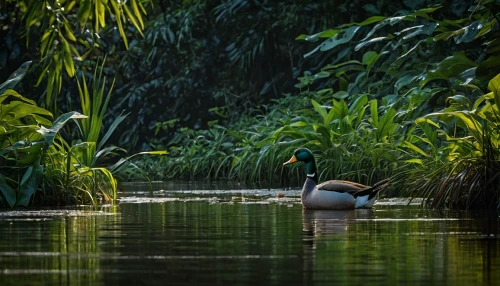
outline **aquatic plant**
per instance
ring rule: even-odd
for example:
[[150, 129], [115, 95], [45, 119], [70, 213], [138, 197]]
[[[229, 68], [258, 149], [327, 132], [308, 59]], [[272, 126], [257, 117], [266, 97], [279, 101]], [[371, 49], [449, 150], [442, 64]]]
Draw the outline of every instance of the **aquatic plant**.
[[[0, 167], [3, 171], [0, 175], [0, 205], [13, 207], [33, 204], [48, 204], [55, 205], [80, 203], [97, 205], [100, 201], [111, 202], [117, 198], [117, 182], [114, 176], [126, 166], [140, 173], [147, 179], [147, 175], [130, 162], [131, 158], [140, 155], [163, 155], [165, 151], [143, 152], [124, 158], [125, 150], [115, 146], [104, 146], [124, 116], [117, 118], [101, 138], [102, 121], [111, 92], [104, 98], [105, 79], [97, 66], [90, 93], [85, 78], [80, 88], [81, 96], [82, 114], [74, 111], [63, 114], [51, 123], [52, 114], [45, 109], [38, 107], [35, 102], [22, 96], [13, 89], [25, 74], [29, 63], [27, 63], [11, 76], [9, 80], [0, 86], [0, 156]], [[62, 136], [61, 132], [69, 121], [74, 121], [81, 133], [76, 135], [69, 132], [69, 140]], [[110, 155], [118, 155], [112, 159]]]
[[55, 137], [69, 119], [83, 118], [86, 117], [76, 112], [65, 113], [52, 122], [48, 118], [53, 117], [50, 112], [37, 106], [35, 102], [22, 96], [13, 89], [26, 73], [30, 62], [27, 62], [21, 67], [4, 83], [0, 87], [0, 126], [2, 126], [0, 136], [0, 163], [2, 170], [0, 177], [0, 190], [3, 196], [0, 196], [0, 204], [11, 206], [28, 206], [33, 195], [42, 183], [45, 167], [45, 160], [49, 147], [53, 145]]
[[[413, 161], [417, 166], [401, 174], [405, 189], [405, 194], [411, 197], [423, 197], [425, 203], [432, 207], [486, 208], [499, 207], [500, 197], [500, 74], [489, 82], [488, 88], [492, 91], [482, 95], [472, 103], [468, 98], [462, 95], [456, 95], [448, 99], [449, 106], [442, 111], [429, 114], [415, 121], [422, 132], [422, 136], [414, 136], [412, 142], [408, 142], [413, 150], [421, 154], [420, 158]], [[476, 92], [481, 92], [480, 88], [468, 85]]]

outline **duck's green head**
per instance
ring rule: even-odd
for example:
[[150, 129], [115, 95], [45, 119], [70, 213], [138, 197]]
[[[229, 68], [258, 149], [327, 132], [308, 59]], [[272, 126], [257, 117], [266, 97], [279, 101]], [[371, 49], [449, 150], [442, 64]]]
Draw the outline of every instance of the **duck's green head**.
[[309, 149], [305, 148], [298, 148], [294, 153], [294, 154], [289, 161], [286, 162], [282, 165], [286, 165], [298, 162], [312, 162], [314, 161], [314, 157], [313, 154]]

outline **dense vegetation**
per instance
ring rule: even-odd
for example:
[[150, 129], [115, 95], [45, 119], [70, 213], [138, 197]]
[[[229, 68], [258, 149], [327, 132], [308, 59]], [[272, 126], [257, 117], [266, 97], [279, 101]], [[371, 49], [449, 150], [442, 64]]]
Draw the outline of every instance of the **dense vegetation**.
[[[93, 184], [112, 182], [113, 158], [102, 161], [109, 168], [101, 168], [95, 155], [112, 155], [121, 148], [103, 146], [107, 140], [130, 151], [168, 150], [169, 156], [145, 157], [132, 161], [154, 179], [225, 179], [267, 184], [295, 184], [303, 178], [301, 172], [282, 170], [282, 164], [296, 148], [306, 146], [316, 154], [322, 179], [340, 178], [369, 184], [391, 176], [394, 195], [427, 198], [423, 201], [432, 207], [498, 207], [500, 194], [499, 152], [500, 58], [498, 17], [500, 3], [496, 1], [312, 1], [186, 1], [166, 4], [161, 1], [133, 1], [127, 2], [50, 1], [50, 9], [36, 1], [9, 1], [2, 7], [3, 45], [0, 57], [2, 74], [27, 60], [36, 61], [23, 82], [25, 96], [36, 100], [46, 113], [29, 112], [22, 116], [34, 121], [30, 131], [40, 137], [34, 139], [9, 132], [4, 136], [1, 156], [6, 163], [17, 152], [21, 141], [38, 142], [42, 136], [36, 126], [51, 126], [50, 116], [78, 116], [100, 114], [95, 120], [80, 119], [82, 135], [61, 127], [64, 134], [45, 144], [60, 151], [85, 153], [77, 163], [96, 170], [104, 180], [91, 176]], [[72, 168], [67, 155], [52, 159], [52, 173], [42, 161], [28, 167], [0, 163], [11, 172], [2, 183], [2, 193], [11, 206], [3, 186], [11, 188], [7, 193], [28, 193], [21, 189], [38, 165], [46, 167], [37, 171], [51, 185], [35, 184], [45, 190], [66, 190], [68, 170], [57, 169], [58, 165]], [[116, 95], [106, 97], [101, 109], [90, 110], [91, 103], [105, 99], [104, 90], [113, 90]], [[116, 133], [102, 134], [90, 125], [101, 121]], [[130, 168], [122, 175], [128, 179], [137, 179], [136, 168]], [[86, 77], [95, 91], [84, 97]], [[80, 113], [70, 113], [75, 107], [74, 102], [81, 102]], [[78, 189], [83, 184], [83, 180], [70, 185]], [[107, 57], [100, 70], [99, 58]], [[105, 76], [116, 80], [103, 81]], [[93, 94], [101, 99], [89, 98]], [[89, 185], [88, 191], [97, 189]]]
[[[111, 202], [116, 199], [117, 183], [115, 176], [123, 166], [135, 167], [125, 155], [111, 163], [108, 158], [125, 150], [117, 146], [104, 146], [126, 115], [120, 115], [114, 118], [104, 133], [103, 122], [111, 96], [113, 85], [106, 80], [104, 64], [98, 64], [99, 57], [94, 57], [94, 64], [89, 81], [82, 70], [76, 71], [75, 61], [81, 60], [78, 44], [89, 48], [88, 54], [93, 51], [81, 34], [76, 36], [68, 18], [74, 18], [75, 14], [69, 14], [77, 1], [7, 1], [2, 8], [2, 28], [4, 39], [1, 57], [3, 61], [2, 73], [12, 67], [12, 63], [29, 56], [21, 53], [20, 35], [24, 35], [28, 44], [28, 51], [32, 51], [36, 56], [33, 60], [41, 58], [32, 70], [43, 69], [36, 77], [37, 85], [45, 80], [44, 92], [38, 96], [32, 96], [40, 101], [40, 106], [33, 100], [16, 92], [20, 82], [26, 74], [31, 62], [26, 62], [0, 85], [0, 167], [2, 171], [0, 175], [0, 206], [26, 206], [30, 204], [65, 204]], [[94, 21], [94, 33], [105, 25], [106, 7], [98, 1], [92, 8], [89, 1], [81, 1], [77, 17], [82, 32], [90, 20]], [[64, 112], [57, 103], [62, 91], [63, 81], [76, 76], [80, 78], [70, 89], [76, 91], [74, 97], [79, 103], [79, 111]], [[120, 9], [114, 10], [122, 39], [127, 46], [127, 39], [120, 21], [124, 10], [131, 20], [133, 16], [121, 3]], [[31, 45], [31, 41], [40, 41], [41, 45]], [[165, 154], [165, 151], [145, 153], [150, 154]], [[64, 129], [73, 120], [74, 127]], [[32, 81], [24, 84], [27, 91]], [[110, 0], [108, 8], [117, 4]], [[140, 12], [134, 15], [140, 20]], [[70, 45], [68, 41], [73, 41], [75, 45]], [[18, 31], [20, 25], [25, 27]], [[72, 107], [70, 99], [68, 107]], [[29, 76], [33, 79], [33, 72]]]

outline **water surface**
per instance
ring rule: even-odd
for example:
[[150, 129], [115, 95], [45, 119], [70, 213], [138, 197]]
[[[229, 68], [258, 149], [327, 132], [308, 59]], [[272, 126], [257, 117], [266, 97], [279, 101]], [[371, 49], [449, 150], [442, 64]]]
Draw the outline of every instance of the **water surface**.
[[96, 211], [86, 207], [55, 209], [5, 210], [0, 212], [0, 285], [264, 285], [496, 285], [500, 278], [500, 221], [497, 213], [474, 211], [452, 211], [442, 212], [422, 209], [395, 201], [381, 201], [371, 210], [327, 211], [303, 211], [299, 199], [299, 190], [267, 189], [250, 189], [237, 185], [155, 184], [151, 192], [146, 185], [123, 185], [120, 203], [115, 206], [105, 206]]

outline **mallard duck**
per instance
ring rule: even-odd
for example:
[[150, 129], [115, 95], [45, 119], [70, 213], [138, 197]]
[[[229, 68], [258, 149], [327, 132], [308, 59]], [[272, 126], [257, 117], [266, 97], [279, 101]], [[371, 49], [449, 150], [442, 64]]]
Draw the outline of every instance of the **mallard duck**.
[[298, 162], [304, 162], [306, 167], [307, 177], [301, 193], [301, 199], [303, 207], [307, 209], [342, 209], [365, 208], [372, 208], [376, 198], [376, 194], [387, 187], [389, 179], [381, 181], [370, 187], [365, 185], [353, 182], [341, 180], [331, 180], [318, 184], [318, 179], [315, 159], [312, 152], [306, 148], [300, 148], [295, 151], [291, 159], [282, 165], [286, 165]]

